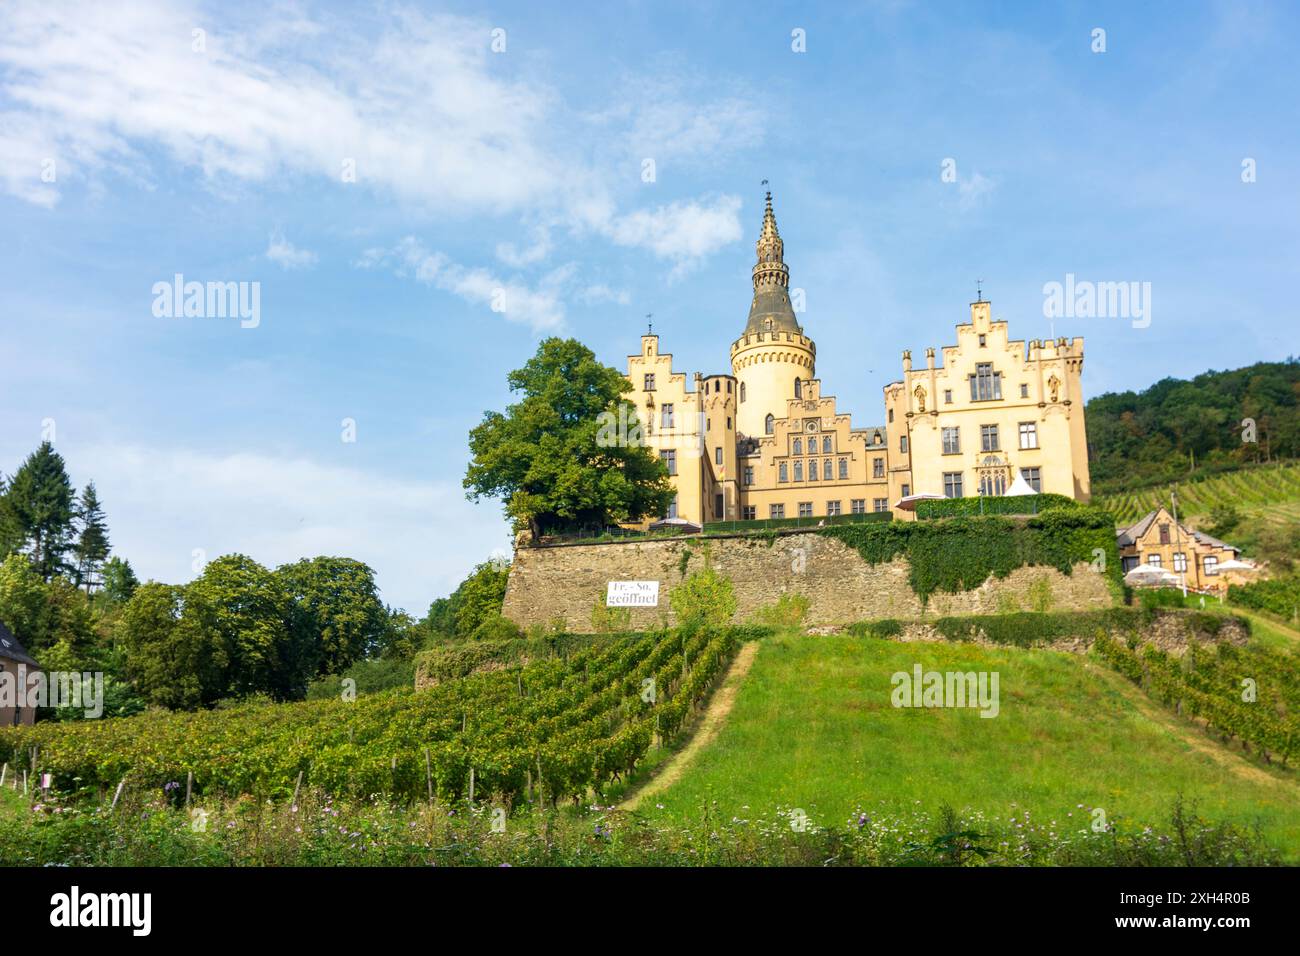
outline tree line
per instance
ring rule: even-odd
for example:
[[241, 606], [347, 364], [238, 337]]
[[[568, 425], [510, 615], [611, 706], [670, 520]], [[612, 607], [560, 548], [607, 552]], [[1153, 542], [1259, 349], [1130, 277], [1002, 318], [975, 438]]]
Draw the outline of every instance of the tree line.
[[1291, 357], [1282, 362], [1263, 362], [1235, 370], [1208, 371], [1188, 381], [1168, 377], [1143, 390], [1101, 394], [1086, 403], [1086, 416], [1091, 476], [1095, 493], [1108, 493], [1281, 459], [1300, 457], [1300, 358]]
[[383, 604], [370, 566], [348, 557], [316, 556], [268, 569], [243, 553], [213, 559], [190, 583], [140, 582], [126, 557], [111, 553], [107, 516], [91, 481], [77, 496], [61, 455], [46, 441], [10, 477], [0, 476], [0, 618], [47, 671], [102, 672], [105, 676], [105, 714], [123, 716], [154, 706], [184, 710], [212, 707], [226, 700], [263, 696], [277, 701], [303, 699], [314, 686], [336, 687], [341, 678], [352, 675], [366, 691], [413, 682], [415, 653], [441, 640], [502, 635], [514, 627], [499, 616], [510, 566], [502, 562], [481, 563], [451, 595], [434, 601], [423, 619]]

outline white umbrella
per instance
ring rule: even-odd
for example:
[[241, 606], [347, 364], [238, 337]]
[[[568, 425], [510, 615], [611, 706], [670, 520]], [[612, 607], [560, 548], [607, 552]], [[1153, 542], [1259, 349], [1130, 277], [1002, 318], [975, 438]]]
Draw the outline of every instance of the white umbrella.
[[1257, 566], [1235, 559], [1231, 559], [1221, 563], [1217, 566], [1219, 571], [1230, 571], [1253, 572], [1258, 570]]
[[1164, 568], [1144, 563], [1135, 567], [1124, 575], [1125, 584], [1136, 585], [1147, 585], [1171, 583], [1177, 583], [1179, 578]]

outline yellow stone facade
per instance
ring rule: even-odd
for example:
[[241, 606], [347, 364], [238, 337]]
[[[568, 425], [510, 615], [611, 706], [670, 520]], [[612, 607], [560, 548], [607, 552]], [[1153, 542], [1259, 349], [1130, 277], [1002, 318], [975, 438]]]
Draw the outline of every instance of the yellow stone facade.
[[694, 522], [810, 517], [892, 510], [896, 517], [913, 517], [897, 507], [901, 498], [922, 493], [967, 496], [1004, 493], [1018, 474], [1037, 490], [1088, 500], [1090, 493], [1081, 378], [1083, 339], [1023, 343], [1009, 338], [1006, 322], [993, 320], [989, 301], [972, 303], [970, 323], [957, 326], [957, 344], [943, 349], [940, 366], [934, 349], [927, 349], [925, 368], [913, 369], [910, 352], [903, 354], [903, 379], [885, 386], [885, 423], [857, 428], [816, 377], [816, 345], [796, 319], [789, 288], [789, 274], [769, 192], [758, 242], [750, 314], [743, 333], [730, 345], [731, 373], [708, 376], [673, 371], [671, 354], [660, 352], [658, 335], [643, 335], [640, 354], [629, 356], [627, 373], [645, 429], [643, 439], [667, 462], [678, 495], [667, 516]]
[[993, 320], [989, 301], [971, 303], [971, 322], [957, 326], [957, 344], [942, 349], [942, 364], [937, 364], [935, 348], [926, 349], [924, 367], [914, 368], [910, 351], [903, 353], [903, 379], [885, 387], [887, 425], [895, 438], [890, 451], [895, 454], [891, 491], [897, 499], [906, 483], [913, 494], [938, 494], [950, 497], [1004, 494], [1018, 475], [1035, 490], [1088, 501], [1091, 497], [1081, 381], [1083, 338], [1028, 342], [1010, 339], [1006, 321]]

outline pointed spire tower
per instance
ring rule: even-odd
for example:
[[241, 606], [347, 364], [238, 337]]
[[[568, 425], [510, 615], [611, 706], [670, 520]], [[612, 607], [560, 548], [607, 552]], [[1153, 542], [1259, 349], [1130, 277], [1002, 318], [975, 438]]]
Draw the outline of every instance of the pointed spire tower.
[[754, 292], [745, 333], [776, 331], [801, 332], [792, 307], [789, 295], [789, 271], [783, 259], [783, 242], [780, 236], [772, 206], [771, 195], [770, 190], [766, 194], [766, 206], [760, 234], [756, 244], [757, 260], [752, 271]]
[[806, 395], [802, 383], [815, 379], [815, 344], [805, 335], [795, 316], [789, 292], [789, 273], [769, 191], [759, 237], [756, 244], [757, 260], [752, 270], [753, 294], [745, 331], [731, 346], [732, 370], [739, 383], [740, 394], [737, 409], [737, 430], [746, 436], [759, 437], [772, 433], [776, 421], [789, 416], [789, 400]]

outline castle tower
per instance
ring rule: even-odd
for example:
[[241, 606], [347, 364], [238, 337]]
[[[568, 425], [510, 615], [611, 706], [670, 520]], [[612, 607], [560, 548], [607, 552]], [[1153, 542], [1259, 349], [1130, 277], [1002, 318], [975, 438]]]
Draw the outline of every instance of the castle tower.
[[747, 436], [760, 437], [768, 433], [768, 416], [774, 420], [787, 417], [787, 400], [802, 396], [806, 382], [815, 378], [815, 343], [805, 336], [795, 317], [789, 294], [789, 272], [783, 258], [783, 248], [768, 191], [761, 232], [756, 245], [757, 261], [752, 271], [754, 292], [748, 319], [743, 335], [731, 345], [732, 372], [738, 382], [737, 431]]

